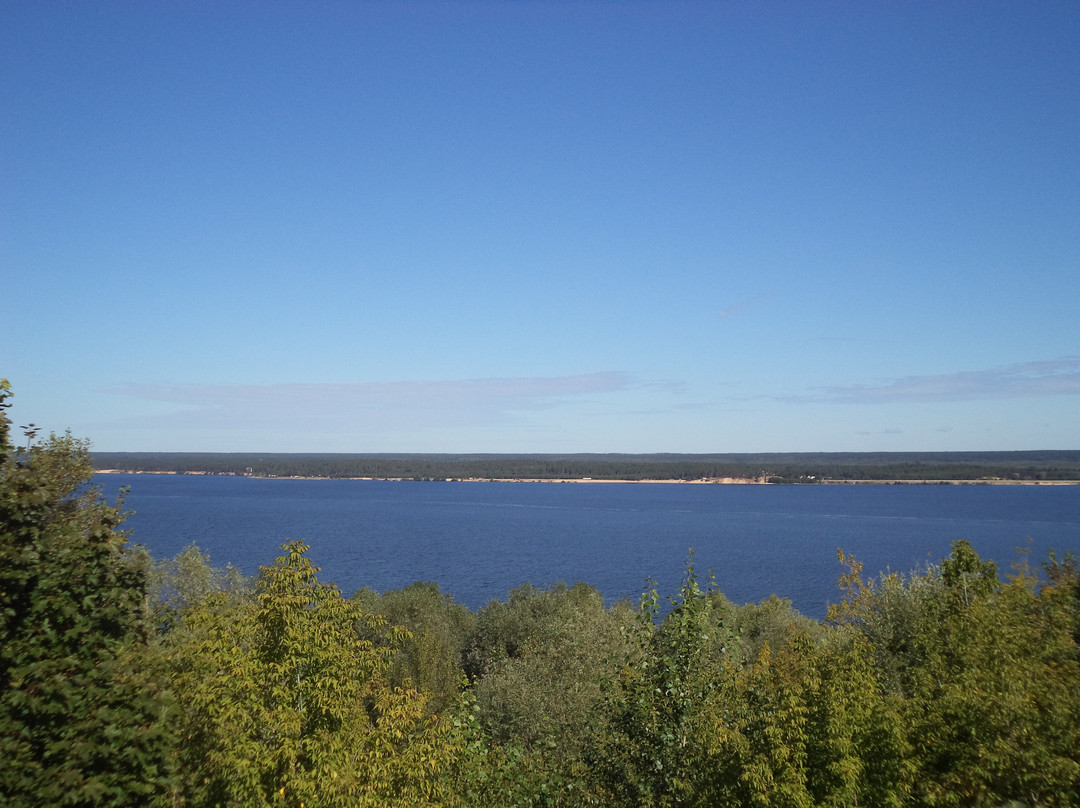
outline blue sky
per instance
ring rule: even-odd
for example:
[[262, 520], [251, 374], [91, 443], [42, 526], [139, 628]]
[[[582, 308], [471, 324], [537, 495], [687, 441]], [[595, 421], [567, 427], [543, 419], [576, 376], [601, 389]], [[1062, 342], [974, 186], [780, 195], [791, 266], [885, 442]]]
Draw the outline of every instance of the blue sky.
[[49, 2], [10, 0], [0, 5], [0, 373], [14, 384], [13, 420], [86, 437], [101, 451], [691, 452], [1064, 449], [1080, 446], [1080, 7], [1076, 2], [340, 2]]

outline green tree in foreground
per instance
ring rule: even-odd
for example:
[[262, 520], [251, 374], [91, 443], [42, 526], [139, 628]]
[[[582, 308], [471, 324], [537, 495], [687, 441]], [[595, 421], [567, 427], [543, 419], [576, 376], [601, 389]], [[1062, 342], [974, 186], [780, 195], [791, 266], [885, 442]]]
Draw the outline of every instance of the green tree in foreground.
[[[358, 603], [342, 598], [336, 586], [321, 582], [302, 542], [288, 542], [274, 565], [262, 569], [255, 598], [240, 602], [224, 593], [212, 594], [184, 613], [182, 625], [166, 636], [167, 660], [177, 692], [183, 704], [181, 759], [187, 778], [179, 796], [196, 806], [373, 806], [425, 804], [442, 802], [448, 787], [444, 775], [458, 754], [446, 723], [425, 713], [425, 697], [418, 692], [391, 687], [386, 678], [396, 644], [404, 638], [404, 631], [387, 627], [383, 618], [363, 612]], [[382, 634], [381, 642], [364, 639], [374, 633]]]
[[8, 806], [125, 806], [145, 803], [169, 786], [165, 761], [173, 741], [164, 728], [169, 694], [136, 664], [146, 639], [143, 615], [145, 584], [141, 571], [125, 559], [121, 504], [109, 504], [89, 485], [92, 475], [87, 444], [66, 434], [35, 442], [31, 430], [27, 447], [18, 451], [11, 443], [10, 422], [3, 412], [11, 391], [6, 379], [0, 382], [0, 789]]
[[607, 610], [599, 590], [579, 582], [571, 587], [559, 583], [546, 591], [527, 585], [512, 590], [506, 602], [493, 601], [479, 611], [476, 630], [466, 651], [468, 671], [475, 684], [475, 693], [484, 727], [498, 744], [520, 744], [526, 750], [565, 763], [576, 760], [606, 726], [602, 685], [607, 673], [606, 659], [616, 654], [622, 646], [620, 622], [632, 618], [625, 603]]
[[889, 575], [877, 583], [860, 581], [858, 562], [846, 557], [849, 572], [841, 579], [849, 594], [829, 616], [860, 631], [873, 647], [875, 661], [900, 705], [909, 743], [905, 763], [914, 772], [911, 797], [914, 804], [932, 806], [997, 806], [1010, 803], [1033, 806], [1080, 806], [1080, 659], [1075, 634], [1076, 570], [1067, 566], [1053, 567], [1049, 583], [1041, 582], [1024, 564], [1004, 583], [993, 563], [982, 560], [967, 541], [957, 541], [949, 558], [925, 573], [905, 580]]
[[210, 562], [210, 556], [192, 543], [171, 560], [155, 561], [144, 547], [138, 545], [128, 550], [132, 561], [146, 569], [148, 610], [159, 633], [166, 633], [179, 623], [183, 614], [212, 595], [221, 594], [239, 600], [251, 595], [254, 578], [245, 578], [239, 569], [230, 565], [223, 569], [213, 567]]
[[439, 713], [456, 706], [460, 698], [463, 674], [462, 655], [466, 641], [476, 626], [476, 615], [465, 606], [455, 602], [449, 594], [442, 593], [436, 583], [416, 582], [399, 590], [388, 591], [380, 595], [366, 588], [354, 593], [353, 598], [366, 612], [384, 615], [388, 623], [405, 628], [409, 635], [399, 647], [389, 673], [389, 680], [396, 686], [416, 688], [429, 694], [428, 711]]
[[[625, 662], [609, 691], [610, 730], [593, 762], [603, 804], [628, 806], [759, 806], [763, 808], [864, 805], [901, 806], [910, 788], [910, 767], [905, 765], [904, 733], [897, 702], [887, 695], [873, 667], [869, 644], [854, 632], [829, 629], [806, 620], [776, 598], [757, 606], [735, 607], [718, 592], [702, 590], [691, 566], [671, 612], [656, 626], [656, 593], [646, 592], [637, 624], [630, 632]], [[752, 659], [746, 648], [757, 649]]]
[[950, 557], [939, 566], [944, 588], [927, 610], [925, 628], [919, 639], [923, 664], [911, 671], [912, 690], [909, 717], [917, 741], [916, 760], [920, 770], [921, 797], [930, 805], [997, 805], [1013, 799], [1029, 805], [1078, 805], [1080, 790], [1080, 669], [1067, 601], [1059, 588], [1042, 586], [1024, 566], [1006, 584], [999, 583], [995, 565], [982, 561], [968, 542], [957, 542]]
[[622, 663], [607, 692], [610, 728], [593, 760], [599, 786], [609, 804], [649, 806], [695, 805], [693, 797], [710, 746], [714, 741], [715, 713], [709, 706], [719, 694], [728, 693], [733, 673], [723, 660], [710, 653], [710, 634], [722, 630], [711, 610], [717, 601], [699, 586], [693, 566], [689, 564], [681, 590], [664, 622], [658, 626], [659, 600], [655, 587], [644, 594], [635, 621], [625, 632], [626, 643]]

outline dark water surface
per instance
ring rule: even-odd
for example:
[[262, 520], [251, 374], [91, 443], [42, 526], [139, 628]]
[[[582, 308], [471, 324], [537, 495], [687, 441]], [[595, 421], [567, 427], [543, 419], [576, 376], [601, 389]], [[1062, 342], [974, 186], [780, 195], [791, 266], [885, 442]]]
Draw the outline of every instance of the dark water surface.
[[338, 481], [159, 475], [107, 475], [96, 477], [109, 495], [128, 484], [132, 541], [146, 545], [157, 559], [171, 557], [193, 542], [209, 553], [215, 566], [231, 563], [252, 574], [279, 555], [279, 545], [288, 538], [306, 540], [323, 579], [337, 582], [346, 595], [365, 585], [380, 592], [430, 580], [473, 610], [527, 582], [540, 586], [584, 581], [597, 587], [610, 602], [626, 597], [636, 600], [651, 575], [665, 595], [677, 590], [691, 546], [699, 573], [713, 572], [721, 590], [735, 602], [758, 601], [774, 593], [791, 599], [797, 608], [813, 617], [823, 617], [826, 605], [838, 599], [836, 548], [857, 554], [869, 574], [886, 569], [912, 571], [949, 555], [952, 540], [964, 538], [1007, 571], [1018, 558], [1016, 547], [1030, 547], [1033, 564], [1045, 560], [1048, 550], [1080, 552], [1080, 486], [978, 486], [914, 485], [786, 486]]

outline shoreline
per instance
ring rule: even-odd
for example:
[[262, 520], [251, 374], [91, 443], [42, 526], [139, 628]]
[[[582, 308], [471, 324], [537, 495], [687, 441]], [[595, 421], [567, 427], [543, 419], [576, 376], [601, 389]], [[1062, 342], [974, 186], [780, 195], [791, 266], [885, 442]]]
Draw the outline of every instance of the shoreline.
[[[710, 484], [763, 485], [770, 484], [760, 478], [715, 478], [688, 480], [682, 479], [651, 479], [632, 480], [584, 477], [578, 478], [500, 478], [478, 477], [453, 477], [451, 478], [424, 478], [418, 481], [451, 482], [471, 483], [475, 482], [570, 483], [663, 484], [686, 484], [695, 485]], [[117, 469], [96, 469], [93, 474], [112, 474], [184, 476], [222, 476], [272, 480], [311, 480], [320, 481], [343, 480], [366, 481], [414, 482], [419, 480], [411, 477], [374, 477], [370, 476], [338, 477], [291, 475], [256, 475], [199, 471], [148, 471]]]
[[[800, 485], [800, 483], [770, 483], [764, 478], [746, 478], [730, 477], [687, 480], [683, 479], [651, 479], [632, 480], [584, 477], [576, 478], [431, 478], [423, 481], [453, 482], [556, 483], [593, 484], [600, 483], [615, 484], [746, 485]], [[947, 485], [1034, 486], [1071, 486], [1080, 485], [1080, 480], [1055, 480], [957, 479], [950, 480], [938, 479], [821, 479], [808, 485]], [[253, 479], [280, 480], [337, 480], [411, 482], [418, 481], [408, 477], [369, 477], [269, 476], [199, 471], [137, 471], [122, 469], [95, 469], [93, 474], [109, 474], [247, 477]]]

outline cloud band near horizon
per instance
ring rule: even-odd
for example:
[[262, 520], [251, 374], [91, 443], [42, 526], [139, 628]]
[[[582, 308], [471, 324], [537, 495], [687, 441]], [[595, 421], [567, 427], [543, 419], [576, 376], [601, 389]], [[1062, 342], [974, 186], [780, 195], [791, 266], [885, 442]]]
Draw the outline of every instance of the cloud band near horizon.
[[1034, 398], [1080, 395], [1080, 356], [1067, 356], [1061, 358], [1020, 363], [988, 369], [934, 375], [908, 376], [879, 384], [823, 387], [806, 396], [796, 396], [785, 399], [796, 403], [835, 403], [868, 404], [917, 403]]
[[429, 428], [493, 423], [505, 419], [513, 413], [553, 408], [591, 395], [618, 392], [636, 385], [631, 376], [616, 371], [596, 373], [555, 377], [523, 377], [458, 380], [423, 380], [384, 382], [240, 384], [130, 384], [112, 388], [111, 392], [125, 397], [177, 405], [178, 411], [140, 418], [174, 426], [229, 428], [239, 426], [247, 428], [264, 426], [287, 419], [315, 429], [339, 424], [345, 419], [367, 420], [376, 416], [385, 426], [396, 427], [420, 424]]
[[[519, 377], [454, 380], [415, 380], [384, 382], [239, 384], [158, 384], [134, 383], [112, 388], [111, 393], [134, 399], [172, 405], [173, 410], [124, 419], [127, 427], [192, 429], [338, 431], [345, 425], [388, 430], [494, 426], [508, 424], [521, 414], [591, 402], [597, 397], [661, 387], [670, 393], [686, 394], [685, 385], [648, 383], [624, 372], [598, 372], [554, 377]], [[770, 397], [789, 404], [910, 404], [1080, 395], [1080, 355], [946, 374], [909, 376], [876, 384], [820, 387], [803, 394]], [[672, 407], [686, 407], [685, 401]]]

